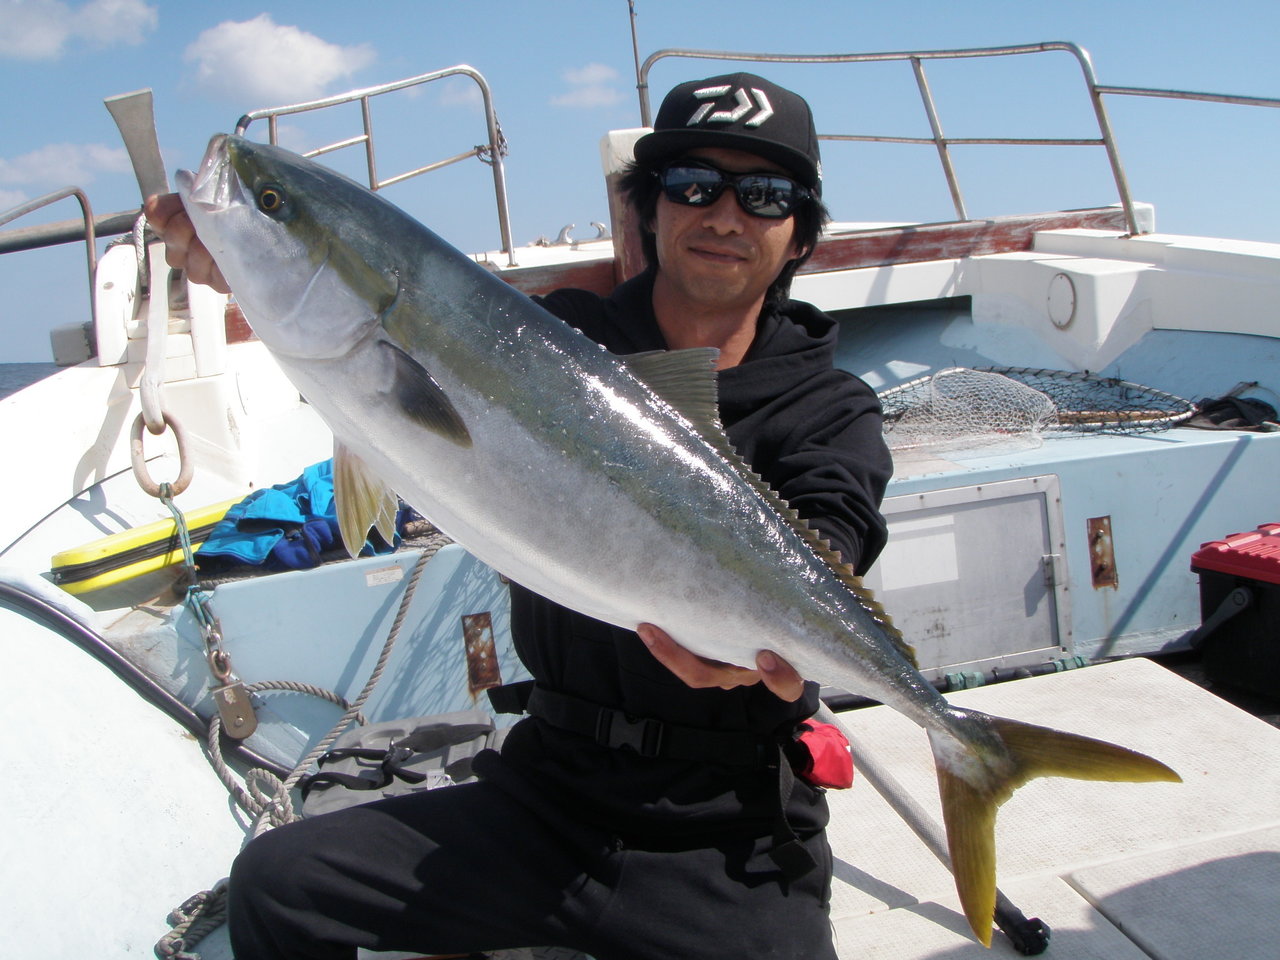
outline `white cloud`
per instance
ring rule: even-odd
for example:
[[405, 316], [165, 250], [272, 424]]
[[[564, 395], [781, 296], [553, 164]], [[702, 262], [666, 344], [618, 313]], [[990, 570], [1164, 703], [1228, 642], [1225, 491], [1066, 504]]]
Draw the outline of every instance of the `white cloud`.
[[[280, 146], [296, 153], [302, 154], [317, 146], [313, 137], [300, 127], [282, 120], [277, 126], [277, 141]], [[265, 129], [256, 134], [265, 138]]]
[[[439, 103], [443, 106], [452, 107], [480, 107], [483, 103], [483, 95], [479, 86], [469, 78], [457, 77], [451, 77], [440, 81]], [[405, 92], [414, 93], [421, 89], [416, 87]]]
[[195, 65], [194, 80], [206, 93], [256, 107], [276, 106], [322, 96], [335, 81], [348, 78], [374, 61], [377, 53], [368, 45], [338, 46], [293, 26], [275, 24], [269, 14], [263, 13], [251, 20], [241, 22], [227, 21], [201, 33], [185, 51], [184, 58]]
[[621, 101], [624, 94], [614, 85], [619, 76], [616, 70], [604, 64], [593, 63], [580, 68], [566, 70], [562, 76], [569, 88], [567, 92], [551, 99], [551, 105], [578, 108], [588, 108], [613, 105]]
[[0, 211], [6, 211], [23, 203], [30, 199], [24, 192], [20, 191], [0, 189]]
[[141, 43], [145, 36], [156, 27], [158, 19], [158, 9], [150, 6], [140, 0], [92, 0], [76, 12], [76, 35], [99, 46], [108, 46], [118, 43], [133, 45]]
[[50, 144], [12, 159], [0, 157], [0, 185], [37, 185], [42, 191], [68, 185], [85, 186], [101, 174], [129, 172], [132, 168], [127, 152], [123, 147], [111, 147], [101, 144], [81, 144], [60, 143]]
[[5, 24], [0, 34], [0, 57], [25, 60], [46, 60], [60, 58], [72, 41], [81, 41], [96, 47], [139, 44], [157, 24], [158, 10], [140, 0], [92, 0], [74, 7], [59, 0], [0, 0], [0, 23]]

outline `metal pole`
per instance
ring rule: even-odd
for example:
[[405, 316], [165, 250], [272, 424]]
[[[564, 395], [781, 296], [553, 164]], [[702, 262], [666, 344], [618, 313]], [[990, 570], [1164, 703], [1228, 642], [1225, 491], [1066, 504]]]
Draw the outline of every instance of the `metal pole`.
[[651, 126], [651, 118], [649, 114], [648, 87], [646, 78], [642, 75], [638, 44], [638, 37], [635, 5], [634, 0], [628, 0], [632, 43], [633, 47], [633, 58], [636, 74], [636, 87], [639, 95], [642, 126]]
[[88, 197], [79, 187], [68, 186], [17, 206], [0, 215], [0, 226], [50, 204], [69, 197], [75, 197], [81, 206], [83, 225], [82, 235], [85, 242], [88, 274], [91, 300], [90, 307], [91, 318], [96, 322], [95, 298], [92, 293], [96, 268], [96, 243], [95, 220]]
[[945, 176], [952, 198], [958, 220], [967, 220], [968, 216], [953, 165], [950, 158], [948, 145], [944, 135], [924, 70], [923, 63], [919, 58], [914, 57], [910, 60], [913, 69]]

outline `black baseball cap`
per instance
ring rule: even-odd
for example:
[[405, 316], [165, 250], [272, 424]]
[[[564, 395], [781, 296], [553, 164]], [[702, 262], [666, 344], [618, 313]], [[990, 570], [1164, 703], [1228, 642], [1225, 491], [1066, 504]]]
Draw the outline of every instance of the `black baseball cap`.
[[638, 162], [657, 164], [701, 147], [719, 147], [743, 150], [767, 158], [788, 170], [800, 183], [818, 192], [821, 185], [821, 166], [818, 142], [810, 107], [801, 96], [752, 73], [733, 73], [680, 84], [663, 99], [651, 132], [637, 140], [634, 153]]

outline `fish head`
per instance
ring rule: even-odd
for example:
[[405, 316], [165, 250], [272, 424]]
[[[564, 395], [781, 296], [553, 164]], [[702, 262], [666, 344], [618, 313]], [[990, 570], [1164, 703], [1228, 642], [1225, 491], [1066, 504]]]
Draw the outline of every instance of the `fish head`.
[[370, 191], [334, 171], [277, 147], [230, 135], [217, 135], [211, 140], [199, 170], [177, 173], [178, 191], [197, 234], [221, 270], [253, 330], [272, 352], [296, 359], [331, 359], [345, 354], [374, 330], [398, 291], [398, 270], [385, 258], [385, 244], [376, 245], [378, 201]]

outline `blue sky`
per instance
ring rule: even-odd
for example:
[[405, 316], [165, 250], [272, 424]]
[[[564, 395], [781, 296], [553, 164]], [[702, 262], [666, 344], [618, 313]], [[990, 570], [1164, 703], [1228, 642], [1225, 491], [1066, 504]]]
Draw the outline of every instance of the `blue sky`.
[[[516, 245], [556, 235], [561, 227], [608, 219], [596, 144], [606, 130], [639, 125], [627, 0], [381, 0], [377, 3], [101, 0], [0, 0], [0, 210], [74, 182], [85, 189], [99, 214], [128, 209], [141, 202], [128, 162], [102, 98], [146, 87], [154, 90], [160, 142], [169, 172], [197, 164], [210, 134], [228, 129], [247, 111], [467, 63], [487, 77], [510, 149], [506, 164]], [[667, 47], [796, 53], [834, 53], [995, 46], [1065, 39], [1088, 49], [1102, 83], [1280, 97], [1280, 4], [1272, 0], [1078, 0], [928, 0], [872, 3], [848, 0], [636, 0], [640, 55]], [[1136, 198], [1156, 203], [1158, 228], [1167, 231], [1280, 241], [1280, 185], [1275, 173], [1280, 147], [1280, 111], [1112, 97], [1108, 106]], [[1095, 136], [1074, 59], [1054, 53], [999, 66], [975, 60], [929, 66], [929, 77], [948, 136]], [[988, 147], [956, 152], [970, 213], [979, 216], [1115, 202], [1103, 153], [1094, 149], [1037, 147], [1008, 150], [1003, 160]], [[929, 220], [949, 217], [949, 197], [930, 147], [826, 146], [827, 198], [838, 220]], [[0, 362], [48, 360], [48, 329], [87, 318], [88, 296], [81, 249], [69, 247], [0, 256]], [[821, 133], [928, 134], [909, 66], [759, 68], [812, 100]], [[383, 175], [461, 152], [484, 138], [473, 89], [465, 80], [448, 80], [374, 112]], [[487, 169], [472, 161], [387, 195], [464, 250], [494, 249], [499, 244]], [[655, 98], [678, 81], [733, 69], [710, 62], [666, 60], [651, 75]], [[285, 143], [301, 149], [323, 141], [334, 128], [321, 124], [286, 126]], [[77, 209], [69, 199], [21, 224], [69, 218]], [[342, 134], [356, 133], [354, 112]]]

